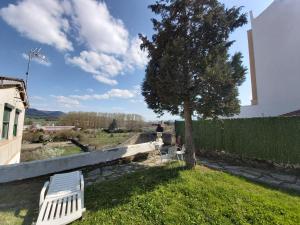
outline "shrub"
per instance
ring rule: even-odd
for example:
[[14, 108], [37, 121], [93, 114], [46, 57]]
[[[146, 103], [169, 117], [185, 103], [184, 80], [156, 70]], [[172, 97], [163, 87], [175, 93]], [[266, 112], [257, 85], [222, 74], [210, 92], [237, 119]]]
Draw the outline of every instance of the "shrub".
[[[197, 148], [207, 150], [221, 150], [244, 157], [273, 161], [274, 162], [288, 164], [300, 164], [300, 140], [299, 136], [300, 132], [300, 117], [275, 117], [271, 118], [232, 119], [215, 121], [209, 120], [193, 121], [194, 138]], [[184, 122], [180, 122], [176, 121], [175, 126], [177, 136], [179, 135], [184, 137]]]
[[43, 139], [43, 132], [37, 131], [35, 132], [24, 132], [23, 135], [23, 142], [37, 143], [41, 143]]

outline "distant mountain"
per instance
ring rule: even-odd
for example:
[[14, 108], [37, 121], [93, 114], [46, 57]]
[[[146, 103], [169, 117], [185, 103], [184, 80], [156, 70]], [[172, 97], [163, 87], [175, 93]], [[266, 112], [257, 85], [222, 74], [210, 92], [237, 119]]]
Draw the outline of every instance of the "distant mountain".
[[26, 117], [29, 118], [50, 118], [54, 119], [59, 117], [65, 114], [64, 112], [58, 111], [48, 111], [40, 110], [32, 108], [28, 108], [26, 111]]

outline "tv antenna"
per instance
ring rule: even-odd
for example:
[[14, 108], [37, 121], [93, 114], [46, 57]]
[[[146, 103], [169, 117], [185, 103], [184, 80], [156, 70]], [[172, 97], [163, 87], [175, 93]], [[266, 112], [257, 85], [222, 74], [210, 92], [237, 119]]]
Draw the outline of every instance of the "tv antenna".
[[34, 48], [36, 49], [32, 49], [27, 53], [28, 61], [26, 74], [26, 78], [25, 83], [27, 89], [28, 78], [29, 74], [30, 64], [32, 60], [33, 59], [37, 59], [44, 62], [48, 62], [48, 60], [46, 56], [41, 53], [41, 48]]

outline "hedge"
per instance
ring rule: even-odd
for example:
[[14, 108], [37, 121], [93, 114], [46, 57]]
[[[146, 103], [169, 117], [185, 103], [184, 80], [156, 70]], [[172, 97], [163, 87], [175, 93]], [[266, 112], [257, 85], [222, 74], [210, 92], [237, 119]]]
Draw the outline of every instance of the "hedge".
[[[244, 119], [210, 120], [205, 120], [193, 121], [193, 133], [195, 144], [197, 149], [214, 150], [222, 150], [229, 153], [240, 155], [241, 157], [245, 157], [266, 160], [270, 160], [274, 162], [288, 164], [300, 164], [300, 117], [273, 117], [271, 118], [256, 118]], [[176, 135], [180, 135], [184, 141], [184, 121], [176, 121], [175, 124]]]

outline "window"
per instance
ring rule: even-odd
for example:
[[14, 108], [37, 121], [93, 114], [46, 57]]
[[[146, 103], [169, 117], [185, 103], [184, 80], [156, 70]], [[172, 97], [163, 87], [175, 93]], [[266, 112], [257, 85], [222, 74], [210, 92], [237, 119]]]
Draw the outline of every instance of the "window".
[[4, 108], [3, 121], [2, 134], [2, 138], [4, 139], [8, 139], [9, 129], [10, 114], [12, 109], [9, 107], [5, 106]]
[[17, 136], [18, 124], [19, 117], [20, 111], [17, 109], [16, 109], [14, 122], [13, 133], [14, 136]]

